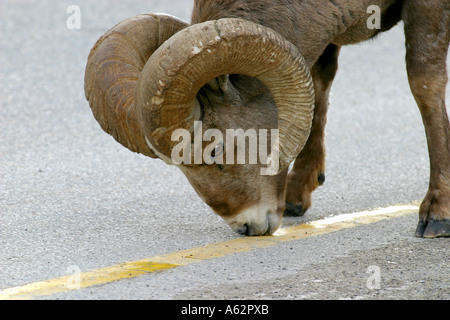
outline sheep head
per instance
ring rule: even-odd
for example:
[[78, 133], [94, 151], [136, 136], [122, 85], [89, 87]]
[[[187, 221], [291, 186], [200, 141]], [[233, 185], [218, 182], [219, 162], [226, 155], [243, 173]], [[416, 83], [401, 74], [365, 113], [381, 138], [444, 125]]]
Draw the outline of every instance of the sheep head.
[[[248, 235], [272, 234], [280, 225], [284, 206], [285, 183], [288, 166], [301, 151], [309, 135], [313, 115], [314, 95], [311, 77], [303, 59], [296, 47], [272, 30], [245, 20], [232, 18], [206, 22], [190, 26], [174, 17], [163, 15], [141, 15], [122, 22], [110, 30], [97, 41], [89, 56], [85, 76], [85, 92], [95, 117], [105, 131], [130, 150], [177, 165], [182, 171], [201, 198], [237, 232]], [[244, 132], [269, 133], [265, 138], [267, 154], [256, 162], [248, 163], [235, 162], [239, 147], [222, 138], [227, 136], [228, 130], [240, 130]], [[215, 132], [214, 140], [198, 138], [207, 136]], [[246, 149], [245, 158], [250, 160], [252, 150]], [[202, 161], [192, 159], [198, 156]]]

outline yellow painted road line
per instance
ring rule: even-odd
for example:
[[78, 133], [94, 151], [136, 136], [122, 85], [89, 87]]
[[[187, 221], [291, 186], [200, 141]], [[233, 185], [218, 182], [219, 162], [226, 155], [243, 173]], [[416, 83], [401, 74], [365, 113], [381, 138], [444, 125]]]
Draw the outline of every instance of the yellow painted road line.
[[97, 285], [104, 284], [123, 279], [136, 277], [143, 274], [150, 273], [177, 267], [179, 265], [174, 265], [159, 263], [155, 263], [144, 260], [138, 261], [130, 262], [86, 272], [61, 277], [53, 279], [33, 283], [22, 286], [6, 289], [0, 292], [0, 300], [7, 300], [32, 299], [38, 296], [47, 296], [57, 293], [80, 289]]
[[272, 246], [276, 244], [329, 233], [372, 223], [388, 219], [402, 217], [419, 211], [418, 205], [404, 205], [335, 216], [305, 224], [283, 228], [276, 232], [274, 236], [240, 238], [167, 254], [137, 261], [124, 263], [113, 266], [61, 277], [6, 289], [0, 291], [0, 300], [31, 299], [41, 296], [46, 296], [58, 293], [81, 289], [97, 285], [105, 284], [124, 279], [157, 272], [207, 260]]

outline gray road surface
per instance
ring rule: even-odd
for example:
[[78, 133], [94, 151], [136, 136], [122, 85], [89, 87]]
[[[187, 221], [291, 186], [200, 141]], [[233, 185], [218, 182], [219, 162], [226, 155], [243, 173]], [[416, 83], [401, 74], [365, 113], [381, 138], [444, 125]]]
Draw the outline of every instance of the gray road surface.
[[[65, 275], [72, 265], [84, 271], [236, 238], [236, 234], [200, 200], [178, 169], [129, 152], [101, 130], [92, 115], [83, 93], [84, 66], [90, 49], [98, 37], [119, 21], [140, 13], [165, 12], [189, 21], [192, 2], [184, 0], [112, 1], [0, 0], [0, 290]], [[284, 299], [449, 299], [449, 239], [427, 240], [413, 238], [416, 215], [289, 243], [283, 246], [217, 259], [165, 272], [49, 297], [61, 299], [172, 299], [201, 298]], [[340, 69], [333, 89], [327, 129], [327, 180], [324, 186], [314, 193], [313, 206], [304, 218], [285, 218], [285, 225], [297, 224], [333, 215], [421, 200], [427, 191], [429, 165], [423, 126], [407, 82], [404, 60], [404, 39], [401, 25], [368, 43], [344, 48], [341, 55]], [[68, 5], [77, 4], [81, 10], [81, 30], [69, 30], [66, 25]], [[368, 290], [366, 269], [371, 265], [380, 266], [382, 280], [380, 289]]]

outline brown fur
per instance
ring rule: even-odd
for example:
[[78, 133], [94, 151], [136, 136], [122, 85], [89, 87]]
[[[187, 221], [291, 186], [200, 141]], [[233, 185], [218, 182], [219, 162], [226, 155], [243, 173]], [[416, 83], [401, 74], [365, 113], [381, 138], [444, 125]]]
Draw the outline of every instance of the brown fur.
[[[431, 169], [429, 190], [420, 209], [420, 220], [416, 235], [425, 237], [448, 236], [450, 231], [450, 128], [445, 105], [445, 91], [447, 80], [446, 59], [450, 36], [450, 2], [446, 0], [334, 0], [327, 1], [307, 0], [196, 0], [192, 16], [192, 23], [231, 17], [243, 18], [274, 29], [298, 47], [311, 70], [316, 93], [315, 117], [311, 134], [306, 146], [299, 155], [289, 176], [284, 173], [270, 179], [242, 176], [243, 181], [224, 181], [224, 190], [232, 190], [227, 183], [235, 183], [234, 192], [225, 194], [219, 199], [217, 190], [213, 190], [198, 177], [214, 179], [218, 177], [212, 172], [199, 173], [185, 172], [194, 187], [204, 200], [220, 213], [240, 212], [245, 206], [258, 201], [271, 190], [277, 194], [270, 201], [278, 200], [286, 194], [287, 214], [301, 215], [311, 206], [311, 192], [324, 182], [325, 158], [324, 133], [329, 91], [337, 69], [337, 62], [340, 46], [357, 43], [372, 38], [382, 31], [386, 31], [403, 19], [405, 24], [407, 69], [411, 89], [422, 115], [428, 142]], [[199, 94], [199, 99], [210, 109], [219, 110], [210, 121], [221, 118], [220, 110], [224, 110], [235, 127], [254, 127], [255, 122], [266, 128], [274, 126], [266, 112], [274, 109], [273, 103], [262, 85], [253, 79], [234, 75], [229, 81], [226, 77], [219, 86], [210, 83]], [[371, 5], [378, 5], [382, 11], [381, 30], [369, 29], [366, 23], [370, 15], [366, 10]], [[250, 104], [255, 111], [247, 118], [239, 111]], [[255, 186], [267, 184], [266, 192], [260, 193]], [[239, 192], [240, 185], [256, 189]], [[284, 192], [284, 181], [287, 181], [287, 190]], [[230, 123], [221, 125], [224, 129]], [[230, 178], [240, 174], [236, 172]], [[242, 170], [236, 167], [232, 170]]]

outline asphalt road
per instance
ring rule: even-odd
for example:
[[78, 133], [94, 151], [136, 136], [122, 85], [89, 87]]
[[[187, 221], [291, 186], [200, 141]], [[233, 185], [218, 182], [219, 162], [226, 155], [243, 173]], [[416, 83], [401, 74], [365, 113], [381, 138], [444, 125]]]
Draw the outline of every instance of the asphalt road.
[[[140, 13], [165, 12], [189, 21], [192, 2], [183, 0], [161, 1], [68, 1], [44, 0], [36, 2], [1, 0], [0, 8], [0, 290], [66, 275], [75, 267], [85, 271], [237, 238], [236, 234], [200, 200], [179, 170], [162, 162], [131, 153], [102, 131], [94, 119], [84, 96], [83, 86], [84, 68], [89, 50], [100, 35], [121, 20]], [[206, 261], [197, 264], [100, 286], [43, 297], [53, 299], [346, 299], [450, 299], [449, 239], [426, 240], [414, 238], [417, 215], [404, 217], [291, 242], [278, 246]], [[305, 217], [285, 219], [284, 226], [299, 224], [330, 216], [421, 200], [427, 191], [429, 166], [424, 131], [419, 112], [409, 91], [404, 62], [404, 39], [401, 25], [368, 43], [344, 48], [341, 54], [340, 69], [333, 88], [327, 130], [327, 179], [325, 185], [314, 193], [313, 206]], [[80, 29], [67, 29], [67, 8], [74, 3], [80, 7]], [[378, 289], [367, 289], [367, 267], [379, 266], [382, 280]]]

